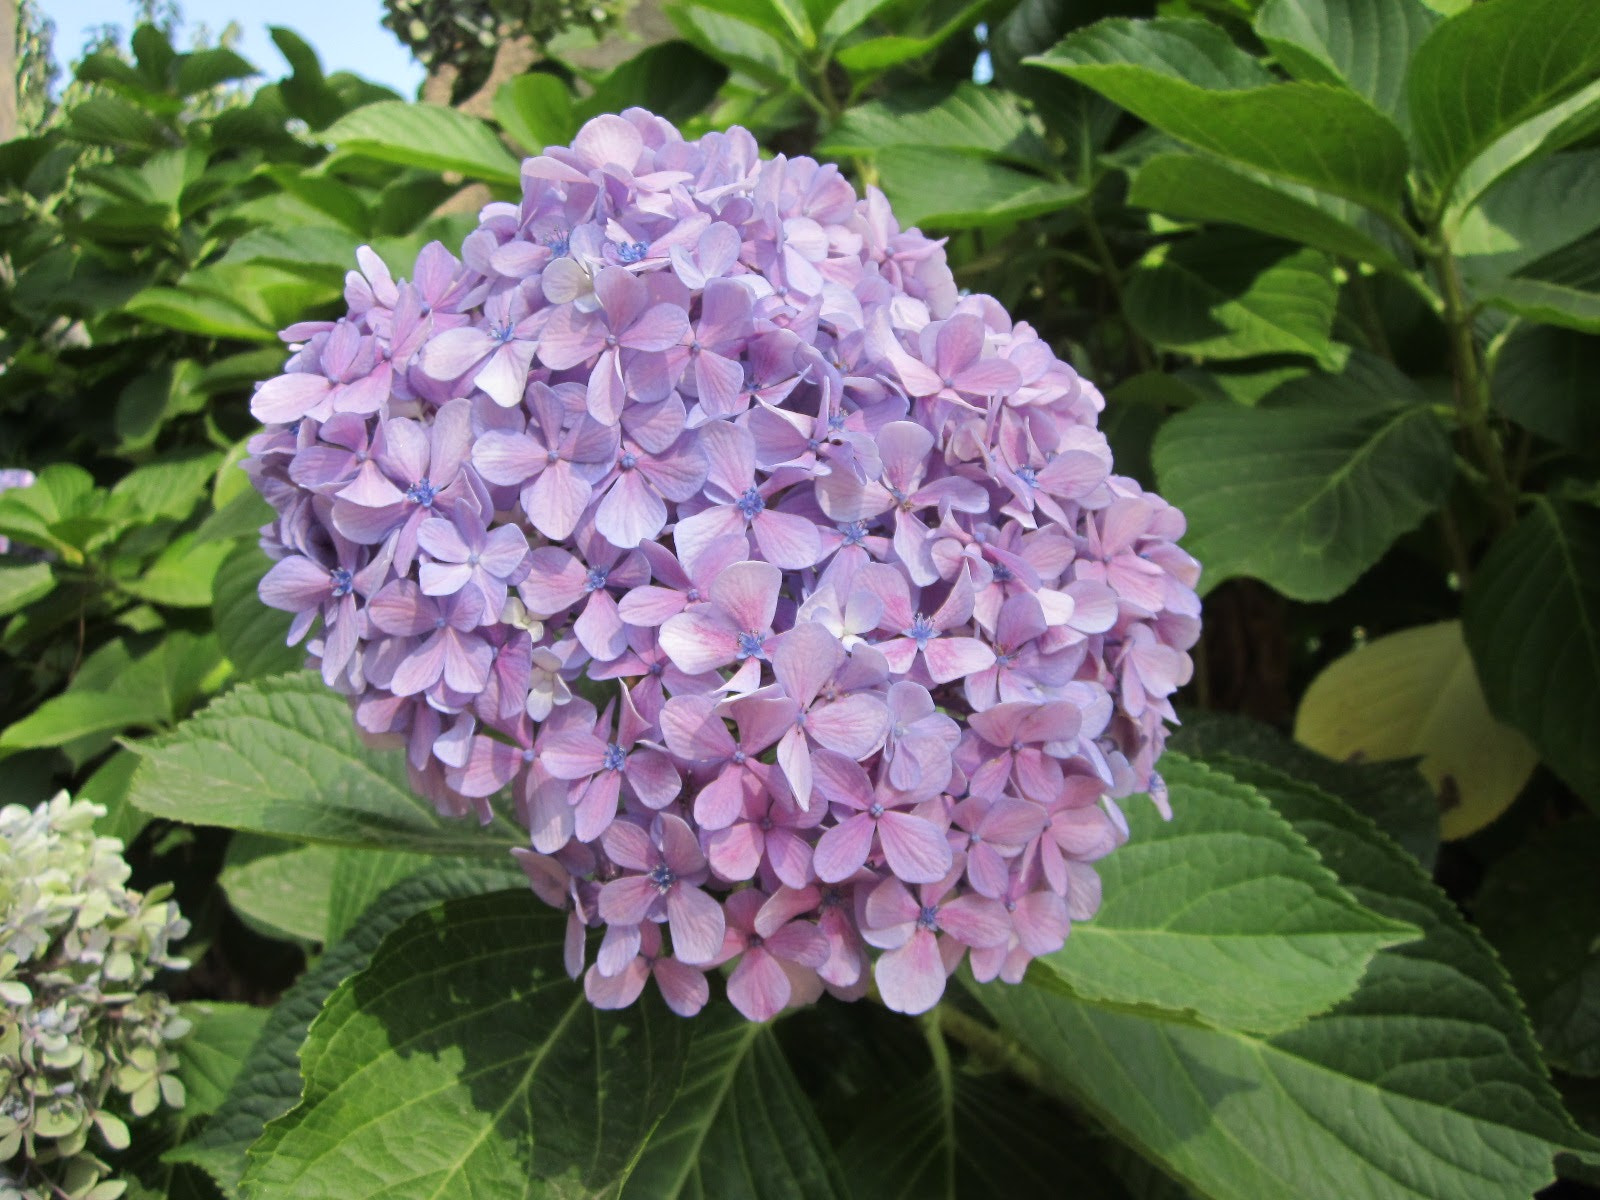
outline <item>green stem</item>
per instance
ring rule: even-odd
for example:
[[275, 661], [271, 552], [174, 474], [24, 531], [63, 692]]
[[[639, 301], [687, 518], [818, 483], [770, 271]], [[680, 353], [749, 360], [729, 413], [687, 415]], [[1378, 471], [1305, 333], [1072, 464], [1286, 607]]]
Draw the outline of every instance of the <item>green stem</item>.
[[1155, 370], [1157, 365], [1149, 348], [1133, 327], [1127, 315], [1121, 273], [1094, 213], [1093, 186], [1082, 205], [1084, 226], [1121, 320], [1127, 332], [1140, 370], [1146, 372]]
[[1436, 255], [1435, 265], [1443, 290], [1444, 316], [1451, 341], [1457, 417], [1473, 453], [1487, 480], [1490, 504], [1499, 528], [1509, 527], [1515, 517], [1516, 495], [1508, 475], [1502, 450], [1491, 424], [1489, 384], [1475, 336], [1472, 310], [1467, 301], [1456, 262], [1445, 247]]
[[1062, 1099], [1061, 1089], [1052, 1084], [1038, 1064], [1005, 1036], [946, 1002], [937, 1009], [937, 1033], [961, 1043], [973, 1056], [992, 1068], [1007, 1071], [1039, 1092]]

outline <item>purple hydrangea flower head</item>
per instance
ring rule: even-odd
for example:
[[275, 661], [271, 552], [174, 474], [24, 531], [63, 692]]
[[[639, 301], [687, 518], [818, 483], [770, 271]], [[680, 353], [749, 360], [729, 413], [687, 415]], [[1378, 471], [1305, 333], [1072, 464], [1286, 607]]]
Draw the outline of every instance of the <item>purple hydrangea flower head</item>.
[[346, 281], [347, 315], [290, 327], [286, 370], [257, 390], [247, 472], [278, 515], [261, 537], [275, 564], [260, 585], [369, 735], [403, 746], [413, 785], [451, 816], [508, 814], [528, 830], [517, 857], [537, 895], [568, 913], [567, 966], [596, 1007], [631, 1005], [652, 978], [673, 1011], [692, 1016], [721, 985], [735, 1008], [759, 1022], [826, 992], [856, 1000], [874, 986], [892, 1009], [926, 1010], [965, 955], [979, 978], [1018, 981], [1032, 958], [1056, 952], [1101, 901], [1095, 864], [1129, 837], [1119, 800], [1144, 792], [1166, 813], [1166, 791], [1155, 769], [1199, 633], [1198, 564], [1180, 548], [1183, 514], [1119, 473], [1097, 426], [1101, 395], [991, 297], [960, 293], [939, 242], [898, 225], [884, 197], [807, 158], [763, 158], [741, 128], [688, 140], [662, 118], [633, 109], [589, 120], [572, 141], [523, 163], [521, 204], [491, 203], [458, 252], [431, 243], [404, 278], [366, 247]]

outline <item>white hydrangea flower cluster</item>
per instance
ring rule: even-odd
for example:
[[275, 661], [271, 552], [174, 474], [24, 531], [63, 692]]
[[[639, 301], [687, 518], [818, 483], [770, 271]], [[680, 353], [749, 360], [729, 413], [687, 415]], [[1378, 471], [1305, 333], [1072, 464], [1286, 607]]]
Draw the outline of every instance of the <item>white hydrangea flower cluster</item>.
[[188, 1032], [189, 1023], [163, 994], [142, 990], [160, 969], [187, 966], [170, 948], [189, 929], [164, 885], [142, 895], [125, 887], [130, 873], [119, 839], [95, 836], [93, 822], [106, 812], [100, 805], [70, 799], [65, 792], [33, 809], [14, 804], [0, 808], [0, 1200], [115, 1200], [126, 1184], [105, 1177], [109, 1169], [94, 1151], [126, 1148], [130, 1137], [124, 1117], [146, 1117], [162, 1105], [179, 1108], [185, 1100], [172, 1044]]

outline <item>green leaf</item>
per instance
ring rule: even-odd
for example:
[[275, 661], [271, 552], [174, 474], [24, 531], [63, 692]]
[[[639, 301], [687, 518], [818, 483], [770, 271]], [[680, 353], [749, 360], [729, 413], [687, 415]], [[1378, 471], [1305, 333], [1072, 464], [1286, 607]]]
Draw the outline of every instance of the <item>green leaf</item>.
[[256, 544], [246, 543], [233, 548], [219, 568], [213, 586], [212, 619], [224, 656], [231, 662], [240, 681], [247, 681], [290, 672], [304, 664], [304, 649], [286, 644], [292, 615], [263, 605], [256, 594], [260, 580], [272, 564]]
[[607, 112], [619, 112], [632, 105], [642, 106], [681, 125], [698, 116], [711, 104], [728, 75], [728, 69], [715, 58], [687, 41], [673, 40], [651, 46], [617, 66], [596, 83], [593, 92], [576, 106], [579, 121]]
[[963, 81], [953, 89], [907, 90], [848, 110], [816, 151], [822, 156], [865, 155], [893, 146], [913, 146], [1048, 165], [1052, 160], [1038, 124], [1011, 94]]
[[[919, 225], [941, 229], [956, 229], [1019, 220], [1070, 207], [1085, 199], [1086, 192], [1077, 185], [1053, 181], [992, 162], [977, 160], [963, 162], [960, 171], [951, 171], [947, 152], [921, 147], [891, 147], [876, 154], [880, 186], [888, 197], [903, 228]], [[940, 187], [929, 187], [930, 178], [939, 178]]]
[[153, 444], [167, 422], [177, 417], [201, 411], [205, 407], [206, 397], [197, 387], [201, 373], [197, 363], [190, 359], [181, 359], [138, 376], [122, 390], [117, 401], [114, 417], [114, 428], [120, 441], [119, 452], [126, 453], [146, 450]]
[[1490, 950], [1411, 860], [1364, 819], [1319, 790], [1255, 764], [1219, 759], [1211, 764], [1266, 792], [1279, 812], [1307, 837], [1363, 906], [1424, 928], [1425, 939], [1377, 954], [1356, 993], [1331, 1013], [1269, 1038], [1196, 1026], [1161, 1014], [1099, 1008], [1034, 986], [984, 985], [975, 993], [1022, 1052], [1036, 1058], [1052, 1079], [1196, 1192], [1220, 1200], [1351, 1200], [1493, 1200], [1531, 1194], [1553, 1178], [1551, 1158], [1556, 1149], [1590, 1145], [1572, 1126], [1542, 1068], [1515, 995]]
[[213, 581], [223, 561], [233, 549], [227, 542], [199, 542], [193, 533], [182, 535], [172, 541], [145, 573], [136, 580], [121, 585], [124, 591], [155, 604], [186, 608], [210, 607], [213, 599]]
[[54, 590], [56, 582], [51, 566], [47, 563], [39, 562], [18, 565], [0, 564], [0, 616], [10, 615], [47, 596]]
[[0, 751], [57, 747], [91, 735], [114, 732], [133, 727], [153, 727], [161, 721], [162, 713], [149, 699], [115, 693], [72, 691], [48, 699], [23, 718], [0, 732]]
[[99, 804], [106, 808], [108, 814], [96, 822], [97, 831], [130, 845], [149, 821], [148, 817], [127, 802], [127, 795], [138, 760], [136, 753], [126, 749], [118, 749], [89, 778], [79, 785], [75, 794], [77, 799]]
[[1206, 22], [1170, 19], [1135, 21], [1113, 19], [1073, 33], [1047, 53], [1025, 61], [1060, 72], [1091, 87], [1160, 130], [1210, 153], [1395, 214], [1408, 163], [1404, 140], [1394, 124], [1359, 97], [1341, 88], [1311, 83], [1277, 83], [1261, 63], [1236, 47], [1222, 29]]
[[186, 1088], [183, 1115], [186, 1122], [214, 1113], [237, 1078], [243, 1059], [262, 1029], [270, 1010], [237, 1003], [207, 1001], [182, 1005], [182, 1012], [195, 1026], [176, 1046], [179, 1063], [178, 1076]]
[[1515, 800], [1537, 764], [1538, 755], [1519, 732], [1493, 719], [1484, 700], [1458, 621], [1451, 620], [1408, 629], [1378, 638], [1334, 661], [1314, 679], [1302, 698], [1295, 720], [1295, 738], [1335, 761], [1379, 761], [1420, 758], [1420, 769], [1438, 795], [1444, 838], [1466, 837], [1499, 817]]
[[558, 77], [549, 73], [535, 72], [510, 79], [497, 90], [493, 99], [494, 116], [504, 132], [530, 154], [540, 154], [548, 146], [568, 145], [577, 130], [578, 124], [567, 85]]
[[319, 135], [321, 140], [350, 153], [431, 171], [454, 171], [474, 179], [515, 187], [520, 181], [520, 165], [486, 123], [458, 111], [433, 104], [381, 101], [347, 113]]
[[[1495, 142], [1565, 98], [1596, 83], [1600, 73], [1600, 26], [1586, 0], [1484, 0], [1437, 26], [1416, 51], [1407, 80], [1411, 128], [1419, 163], [1431, 176], [1441, 199], [1451, 198], [1460, 175]], [[1558, 149], [1543, 138], [1496, 163], [1501, 171], [1535, 148]], [[1479, 192], [1494, 180], [1481, 171], [1475, 184]], [[1453, 197], [1454, 206], [1461, 209], [1471, 196]]]
[[1157, 1008], [1223, 1028], [1268, 1033], [1294, 1027], [1351, 994], [1376, 951], [1417, 936], [1417, 929], [1370, 913], [1352, 900], [1296, 832], [1280, 819], [1254, 790], [1173, 753], [1162, 758], [1162, 771], [1171, 789], [1174, 819], [1164, 822], [1151, 805], [1136, 803], [1128, 812], [1129, 843], [1096, 864], [1104, 898], [1094, 920], [1076, 925], [1065, 949], [1038, 961], [1032, 969], [1089, 1003]]
[[148, 112], [129, 101], [105, 92], [93, 95], [74, 106], [67, 114], [66, 130], [72, 137], [91, 144], [118, 149], [157, 149], [165, 146], [168, 133], [166, 125]]
[[440, 817], [408, 784], [403, 753], [367, 749], [359, 739], [346, 701], [326, 688], [317, 676], [304, 673], [239, 686], [168, 734], [137, 747], [145, 758], [134, 778], [132, 802], [151, 814], [202, 825], [216, 825], [308, 841], [435, 854], [494, 856], [527, 838], [504, 816], [485, 826]]
[[1167, 152], [1146, 160], [1133, 176], [1127, 202], [1177, 218], [1239, 225], [1336, 255], [1396, 270], [1403, 269], [1394, 252], [1381, 241], [1369, 216], [1349, 202], [1205, 156]]
[[250, 62], [230, 49], [219, 47], [185, 54], [180, 57], [176, 80], [179, 95], [189, 96], [209, 90], [231, 80], [246, 78], [260, 73]]
[[304, 1096], [296, 1109], [274, 1123], [252, 1153], [243, 1188], [259, 1200], [383, 1194], [392, 1198], [528, 1194], [533, 1180], [544, 1194], [576, 1190], [592, 1195], [645, 1168], [634, 1163], [681, 1085], [692, 1026], [670, 1014], [654, 996], [620, 1013], [596, 1011], [562, 969], [563, 915], [542, 907], [526, 888], [452, 901], [418, 914], [385, 939], [366, 968], [331, 994], [301, 1053]]
[[199, 1136], [167, 1153], [167, 1161], [193, 1163], [204, 1168], [229, 1197], [237, 1197], [247, 1162], [247, 1150], [259, 1138], [266, 1123], [288, 1112], [301, 1098], [299, 1053], [310, 1025], [335, 987], [365, 967], [384, 938], [412, 916], [445, 900], [515, 886], [522, 875], [513, 868], [486, 864], [467, 867], [450, 864], [434, 867], [388, 890], [284, 995], [270, 1011], [260, 1036], [242, 1059], [242, 1066], [224, 1101]]
[[334, 864], [342, 853], [380, 853], [306, 844], [240, 832], [232, 837], [217, 881], [226, 895], [230, 907], [251, 926], [266, 935], [287, 940], [322, 942], [326, 935]]
[[1600, 509], [1537, 496], [1525, 517], [1492, 545], [1468, 587], [1463, 612], [1466, 635], [1491, 711], [1529, 736], [1547, 764], [1582, 797], [1600, 806], [1600, 679]]
[[112, 488], [111, 496], [125, 500], [139, 514], [150, 520], [163, 518], [180, 521], [188, 517], [203, 496], [222, 458], [219, 452], [195, 449], [181, 452], [135, 468]]
[[1222, 754], [1263, 764], [1330, 794], [1372, 822], [1432, 872], [1439, 848], [1439, 813], [1433, 792], [1412, 763], [1336, 762], [1286, 737], [1268, 724], [1235, 714], [1183, 711], [1181, 727], [1170, 737], [1167, 748], [1207, 762]]
[[[320, 940], [326, 944], [342, 937], [352, 929], [368, 908], [395, 886], [426, 869], [449, 866], [452, 860], [439, 860], [405, 852], [340, 849], [332, 865], [325, 928]], [[464, 858], [455, 860], [468, 869], [476, 864], [470, 860]]]
[[1162, 247], [1128, 277], [1125, 287], [1125, 313], [1139, 333], [1154, 344], [1201, 358], [1235, 359], [1274, 353], [1305, 354], [1334, 371], [1342, 365], [1349, 350], [1330, 341], [1339, 288], [1331, 261], [1322, 254], [1235, 230], [1214, 230]]
[[668, 11], [670, 18], [686, 38], [708, 55], [747, 75], [755, 81], [789, 90], [799, 90], [795, 63], [781, 43], [769, 33], [756, 25], [696, 4], [676, 4]]
[[1569, 151], [1528, 165], [1505, 178], [1468, 211], [1451, 240], [1464, 280], [1475, 289], [1488, 289], [1499, 280], [1600, 228], [1600, 207], [1593, 200], [1600, 188], [1600, 149]]
[[1491, 865], [1473, 907], [1484, 935], [1495, 947], [1529, 1009], [1534, 1028], [1548, 1060], [1562, 1070], [1586, 1076], [1600, 1076], [1600, 890], [1593, 886], [1595, 862], [1600, 861], [1600, 822], [1588, 817], [1559, 824], [1536, 832], [1522, 847]]
[[1439, 16], [1417, 0], [1270, 0], [1259, 9], [1254, 22], [1255, 32], [1271, 50], [1281, 66], [1299, 80], [1345, 86], [1368, 100], [1375, 108], [1405, 127], [1405, 82], [1408, 65], [1417, 48], [1439, 21]]
[[837, 62], [853, 74], [864, 76], [874, 75], [930, 54], [955, 34], [970, 27], [987, 6], [979, 0], [959, 10], [931, 33], [921, 36], [890, 35], [866, 39], [841, 48], [834, 56]]
[[1582, 241], [1546, 256], [1487, 289], [1487, 302], [1527, 318], [1592, 334], [1600, 332], [1600, 235], [1591, 235]]
[[123, 309], [126, 315], [174, 329], [207, 337], [277, 343], [277, 332], [269, 324], [236, 303], [213, 294], [180, 287], [158, 287], [147, 288], [130, 298]]
[[1255, 409], [1205, 404], [1171, 418], [1157, 436], [1153, 457], [1162, 492], [1186, 513], [1190, 527], [1185, 547], [1207, 566], [1206, 587], [1242, 574], [1259, 578], [1294, 600], [1328, 600], [1342, 593], [1403, 534], [1414, 528], [1443, 502], [1453, 474], [1452, 452], [1445, 428], [1411, 383], [1379, 360], [1355, 355], [1342, 375], [1309, 377], [1285, 385]]
[[328, 226], [304, 226], [293, 229], [264, 228], [253, 230], [234, 242], [221, 262], [238, 264], [264, 263], [317, 282], [328, 282], [341, 286], [345, 275], [355, 264], [355, 252], [362, 240], [347, 230]]
[[1521, 426], [1569, 449], [1585, 452], [1600, 446], [1600, 404], [1595, 403], [1594, 380], [1600, 377], [1600, 338], [1552, 326], [1534, 325], [1521, 327], [1504, 343], [1495, 359], [1492, 393], [1496, 408]]

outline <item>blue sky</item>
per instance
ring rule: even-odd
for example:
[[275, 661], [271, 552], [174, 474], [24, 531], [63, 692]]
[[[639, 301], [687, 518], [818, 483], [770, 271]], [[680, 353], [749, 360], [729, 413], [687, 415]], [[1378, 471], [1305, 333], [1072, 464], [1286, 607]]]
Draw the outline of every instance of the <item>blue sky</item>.
[[[267, 24], [287, 26], [305, 38], [316, 49], [328, 71], [347, 69], [394, 88], [407, 97], [413, 96], [425, 73], [395, 38], [380, 25], [381, 0], [269, 0], [180, 0], [180, 6], [189, 27], [203, 22], [215, 32], [234, 19], [244, 29], [239, 51], [272, 79], [286, 71], [286, 65], [267, 35]], [[128, 0], [42, 0], [38, 7], [57, 24], [57, 54], [64, 62], [75, 57], [85, 39], [85, 30], [107, 23], [131, 26], [134, 7]]]

